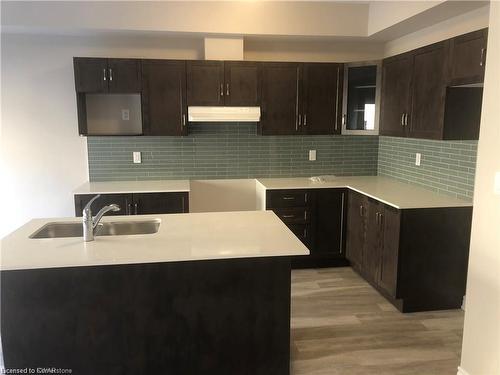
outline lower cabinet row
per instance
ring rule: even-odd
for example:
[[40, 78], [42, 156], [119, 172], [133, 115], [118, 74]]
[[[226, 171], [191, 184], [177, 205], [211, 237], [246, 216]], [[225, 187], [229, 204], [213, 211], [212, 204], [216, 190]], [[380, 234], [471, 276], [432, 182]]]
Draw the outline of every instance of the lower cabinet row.
[[460, 308], [465, 293], [472, 212], [472, 207], [458, 207], [407, 209], [399, 210], [351, 190], [348, 199], [346, 245], [346, 256], [354, 269], [402, 312], [408, 312]]
[[288, 189], [286, 190], [268, 190], [266, 194], [266, 210], [272, 210], [307, 247], [310, 251], [310, 255], [294, 257], [292, 261], [292, 267], [297, 268], [342, 265], [348, 264], [345, 258], [345, 204], [347, 200], [347, 191], [343, 189]]
[[[153, 214], [184, 213], [189, 212], [189, 201], [187, 192], [170, 192], [168, 193], [137, 193], [101, 194], [100, 198], [93, 202], [91, 206], [92, 212], [95, 213], [102, 207], [109, 204], [117, 204], [121, 207], [120, 211], [107, 213], [106, 215], [130, 215]], [[75, 204], [75, 212], [76, 216], [82, 216], [82, 212], [85, 205], [97, 194], [78, 194], [74, 196]]]

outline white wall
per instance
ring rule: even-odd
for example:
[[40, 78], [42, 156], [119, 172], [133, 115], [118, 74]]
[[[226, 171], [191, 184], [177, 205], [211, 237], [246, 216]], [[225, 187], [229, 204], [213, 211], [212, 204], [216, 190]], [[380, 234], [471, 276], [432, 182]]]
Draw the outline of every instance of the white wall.
[[150, 57], [195, 59], [203, 56], [202, 40], [192, 39], [139, 38], [125, 37], [71, 37], [1, 34], [1, 87], [2, 93], [1, 112], [1, 182], [2, 210], [0, 225], [0, 238], [33, 217], [74, 216], [71, 191], [88, 178], [86, 139], [78, 136], [72, 60], [72, 56]]
[[384, 57], [392, 56], [401, 53], [459, 35], [483, 28], [488, 27], [489, 17], [489, 6], [485, 6], [478, 9], [450, 19], [399, 38], [386, 43], [384, 50]]
[[500, 173], [500, 28], [500, 2], [491, 2], [489, 37], [480, 134], [478, 150], [474, 197], [474, 207], [468, 276], [464, 334], [460, 374], [479, 375], [489, 375], [500, 374], [500, 180], [497, 187], [498, 191], [494, 192], [495, 175]]

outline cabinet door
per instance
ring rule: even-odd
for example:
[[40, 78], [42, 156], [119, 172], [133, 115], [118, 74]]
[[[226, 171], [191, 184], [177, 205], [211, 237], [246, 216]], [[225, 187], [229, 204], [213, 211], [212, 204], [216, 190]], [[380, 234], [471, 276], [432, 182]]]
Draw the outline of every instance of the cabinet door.
[[263, 135], [286, 135], [297, 134], [299, 131], [298, 117], [300, 65], [295, 63], [264, 63], [262, 66], [262, 89], [261, 108], [262, 112], [261, 119], [261, 130]]
[[384, 206], [382, 203], [369, 199], [368, 207], [366, 217], [366, 236], [363, 257], [363, 272], [365, 276], [374, 282], [379, 281], [380, 269], [381, 249], [383, 237], [383, 229], [380, 217], [383, 212]]
[[142, 89], [141, 80], [141, 60], [137, 59], [108, 59], [108, 72], [109, 92], [114, 93], [140, 93]]
[[487, 28], [453, 38], [450, 45], [451, 85], [459, 85], [477, 83], [484, 81], [484, 76], [486, 57], [487, 35]]
[[259, 64], [255, 62], [224, 62], [225, 79], [224, 94], [226, 106], [260, 106], [260, 89], [259, 68]]
[[413, 76], [410, 116], [408, 122], [408, 136], [415, 138], [438, 139], [442, 139], [443, 135], [444, 117], [446, 91], [447, 71], [448, 41], [447, 41], [420, 48], [414, 52]]
[[154, 60], [143, 60], [142, 65], [143, 79], [143, 91], [142, 100], [143, 118], [146, 135], [171, 136], [179, 136], [187, 134], [186, 127], [187, 116], [186, 111], [186, 70], [184, 61]]
[[108, 91], [108, 80], [107, 59], [103, 58], [88, 58], [76, 57], [73, 59], [75, 82], [75, 88], [78, 93], [103, 93]]
[[381, 249], [380, 265], [379, 284], [389, 295], [396, 297], [397, 287], [398, 268], [399, 248], [400, 220], [400, 211], [394, 208], [388, 206], [384, 206], [380, 218], [383, 234], [383, 239]]
[[132, 214], [158, 214], [181, 213], [189, 212], [188, 203], [188, 193], [180, 192], [176, 192], [172, 193], [133, 193], [133, 203]]
[[411, 53], [405, 54], [385, 59], [382, 66], [382, 84], [380, 128], [380, 135], [405, 137], [405, 115], [409, 113], [410, 107], [410, 96], [412, 68], [412, 57]]
[[187, 61], [187, 100], [188, 106], [213, 106], [224, 105], [224, 89], [223, 85], [224, 79], [224, 63], [220, 61]]
[[344, 209], [345, 193], [343, 190], [335, 189], [317, 189], [315, 192], [315, 237], [314, 253], [319, 253], [330, 254], [340, 256], [343, 252]]
[[303, 65], [304, 79], [302, 102], [303, 104], [302, 117], [302, 127], [307, 134], [340, 134], [341, 129], [339, 116], [342, 108], [341, 97], [342, 99], [343, 65], [341, 64], [307, 63]]
[[360, 194], [353, 192], [349, 192], [348, 197], [347, 223], [346, 234], [346, 256], [353, 266], [360, 270], [363, 266], [363, 253], [365, 240], [366, 224], [367, 204], [368, 202], [366, 197]]
[[[106, 216], [111, 215], [130, 215], [130, 208], [132, 204], [132, 194], [101, 194], [100, 198], [93, 202], [91, 206], [91, 210], [94, 215], [103, 207], [110, 204], [116, 204], [120, 206], [120, 210], [116, 212], [112, 211], [106, 213]], [[98, 194], [80, 194], [74, 196], [75, 204], [75, 215], [80, 218], [83, 214], [82, 211], [85, 206], [91, 199]]]

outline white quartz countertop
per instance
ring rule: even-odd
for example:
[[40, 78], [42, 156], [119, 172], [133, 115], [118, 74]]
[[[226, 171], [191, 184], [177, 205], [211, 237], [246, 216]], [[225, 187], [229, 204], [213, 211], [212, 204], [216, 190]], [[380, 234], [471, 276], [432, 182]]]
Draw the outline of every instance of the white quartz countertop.
[[82, 238], [29, 239], [29, 236], [45, 224], [51, 222], [82, 222], [79, 218], [34, 219], [1, 240], [0, 270], [5, 270], [129, 264], [240, 258], [289, 256], [310, 254], [308, 250], [272, 211], [246, 211], [240, 212], [198, 213], [182, 214], [103, 217], [103, 221], [137, 221], [155, 219], [161, 219], [159, 230], [156, 234], [113, 236], [99, 236], [92, 242], [84, 242]]
[[73, 191], [74, 194], [124, 193], [134, 193], [132, 192], [140, 193], [163, 192], [190, 192], [190, 180], [149, 180], [147, 181], [120, 181], [98, 182], [86, 182]]
[[286, 189], [338, 188], [347, 188], [356, 191], [389, 205], [399, 209], [426, 208], [453, 207], [468, 207], [472, 206], [472, 202], [467, 200], [460, 199], [450, 196], [437, 193], [414, 185], [403, 183], [391, 178], [376, 176], [355, 176], [351, 177], [337, 177], [331, 178], [324, 182], [313, 182], [308, 177], [300, 178], [263, 178], [257, 180], [265, 190]]

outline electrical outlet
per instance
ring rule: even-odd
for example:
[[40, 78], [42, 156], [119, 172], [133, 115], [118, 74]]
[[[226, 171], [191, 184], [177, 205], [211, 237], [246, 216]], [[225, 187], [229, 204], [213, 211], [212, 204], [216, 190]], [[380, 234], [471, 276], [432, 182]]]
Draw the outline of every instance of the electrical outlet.
[[125, 121], [129, 121], [130, 117], [130, 113], [129, 109], [123, 109], [121, 110], [122, 116], [122, 120]]
[[316, 150], [309, 150], [309, 161], [315, 161], [316, 159]]
[[421, 164], [421, 153], [416, 153], [415, 164], [416, 166], [420, 166]]
[[133, 152], [133, 163], [142, 163], [141, 156], [141, 152]]

